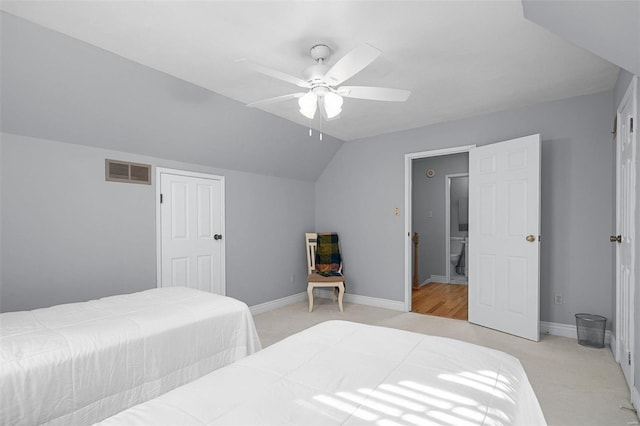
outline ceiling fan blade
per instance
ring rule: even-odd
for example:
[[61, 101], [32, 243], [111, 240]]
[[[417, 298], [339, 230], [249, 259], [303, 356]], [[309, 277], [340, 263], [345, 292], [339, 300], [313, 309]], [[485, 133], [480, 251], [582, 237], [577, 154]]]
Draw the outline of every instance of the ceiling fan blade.
[[245, 62], [249, 68], [255, 71], [268, 76], [296, 85], [303, 88], [310, 88], [311, 86], [308, 82], [299, 78], [285, 73], [262, 65], [250, 62], [245, 60], [241, 60], [241, 62]]
[[367, 44], [362, 44], [349, 52], [334, 64], [327, 72], [323, 78], [332, 86], [338, 85], [355, 75], [375, 60], [381, 53], [379, 50]]
[[399, 102], [403, 102], [407, 100], [411, 93], [409, 90], [377, 87], [357, 86], [343, 86], [338, 89], [338, 94], [344, 97], [371, 100], [386, 101]]
[[294, 93], [280, 96], [266, 99], [247, 104], [246, 106], [251, 107], [259, 107], [279, 102], [289, 100], [289, 99], [300, 98], [306, 94], [302, 92]]

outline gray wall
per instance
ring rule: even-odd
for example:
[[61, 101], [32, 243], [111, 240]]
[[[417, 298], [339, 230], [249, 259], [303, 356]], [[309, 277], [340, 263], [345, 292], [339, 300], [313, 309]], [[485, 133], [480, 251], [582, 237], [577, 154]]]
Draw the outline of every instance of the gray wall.
[[[575, 325], [574, 313], [581, 311], [604, 315], [612, 322], [612, 251], [608, 240], [611, 230], [614, 198], [611, 168], [613, 163], [611, 107], [613, 92], [603, 92], [580, 97], [446, 123], [345, 143], [336, 154], [316, 183], [316, 229], [333, 229], [340, 233], [351, 293], [399, 301], [404, 300], [404, 213], [394, 217], [393, 208], [404, 206], [404, 154], [448, 147], [472, 144], [482, 145], [536, 133], [542, 134], [542, 173], [541, 320]], [[552, 300], [555, 293], [562, 293], [566, 304], [554, 305]]]
[[[445, 254], [446, 237], [445, 226], [445, 197], [446, 191], [445, 178], [447, 174], [468, 172], [468, 153], [449, 155], [413, 160], [412, 193], [412, 232], [418, 232], [420, 237], [418, 270], [421, 284], [432, 275], [445, 275], [449, 262]], [[425, 171], [430, 168], [436, 170], [436, 175], [432, 178], [426, 178]], [[431, 211], [431, 218], [427, 213]]]
[[117, 150], [202, 165], [274, 176], [315, 181], [342, 142], [326, 134], [322, 141], [308, 135], [308, 129], [254, 108], [248, 108], [241, 103], [69, 37], [0, 11], [0, 82], [1, 132], [10, 133]]
[[[640, 295], [640, 248], [636, 243], [636, 249], [635, 266], [636, 270], [635, 283], [635, 327], [633, 363], [634, 363], [635, 385], [636, 391], [640, 393]], [[614, 91], [613, 114], [617, 113], [617, 108], [621, 101], [633, 77], [631, 73], [621, 70]], [[635, 218], [636, 242], [640, 233], [640, 199], [637, 198], [636, 203]], [[636, 188], [640, 188], [640, 153], [636, 152]], [[640, 81], [638, 81], [637, 98], [639, 103], [638, 107], [640, 110]], [[613, 308], [615, 312], [615, 286], [614, 288]], [[640, 141], [636, 136], [637, 142]], [[639, 122], [640, 118], [636, 117]], [[638, 198], [638, 191], [636, 195]]]
[[640, 73], [640, 1], [634, 0], [579, 1], [573, 0], [522, 0], [524, 17], [548, 29], [572, 43], [590, 51], [616, 65], [636, 74]]
[[[309, 137], [305, 128], [139, 64], [0, 11], [0, 129], [2, 133], [1, 208], [0, 310], [26, 309], [155, 287], [155, 201], [153, 188], [104, 183], [103, 158], [107, 157], [225, 175], [227, 179], [227, 294], [253, 305], [304, 291], [305, 259], [302, 233], [314, 229], [313, 183], [342, 142], [326, 135], [322, 141]], [[134, 216], [124, 216], [111, 206], [120, 203], [135, 208]]]
[[0, 172], [2, 187], [1, 221], [1, 270], [0, 311], [23, 310], [142, 290], [156, 287], [155, 186], [106, 182], [104, 178], [104, 159], [109, 158], [150, 164], [157, 166], [222, 175], [226, 177], [226, 258], [227, 294], [253, 305], [305, 291], [306, 264], [303, 233], [314, 229], [313, 183], [182, 163], [168, 160], [2, 133], [0, 145]]

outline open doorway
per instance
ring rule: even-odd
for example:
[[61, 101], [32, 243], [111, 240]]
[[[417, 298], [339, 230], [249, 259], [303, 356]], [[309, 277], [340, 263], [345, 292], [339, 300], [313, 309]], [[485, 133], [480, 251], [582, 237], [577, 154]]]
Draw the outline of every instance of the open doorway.
[[412, 213], [413, 235], [418, 235], [413, 262], [412, 312], [465, 320], [468, 319], [467, 267], [466, 265], [468, 241], [468, 153], [458, 153], [413, 160], [412, 187]]
[[411, 274], [411, 312], [433, 315], [464, 320], [468, 320], [468, 293], [467, 288], [468, 264], [467, 260], [469, 243], [468, 233], [469, 147], [461, 147], [454, 152], [432, 151], [411, 159], [411, 179], [410, 186], [411, 210], [406, 211], [410, 214], [410, 233], [412, 237]]

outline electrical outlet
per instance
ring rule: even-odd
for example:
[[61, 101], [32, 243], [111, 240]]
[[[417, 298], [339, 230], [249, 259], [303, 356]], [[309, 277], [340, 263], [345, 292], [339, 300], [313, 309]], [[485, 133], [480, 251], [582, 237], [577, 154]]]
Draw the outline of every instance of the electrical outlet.
[[400, 210], [397, 206], [394, 210], [394, 214], [395, 216], [399, 216], [400, 212]]
[[554, 297], [554, 304], [561, 305], [559, 304], [563, 304], [563, 298], [562, 294], [556, 294]]

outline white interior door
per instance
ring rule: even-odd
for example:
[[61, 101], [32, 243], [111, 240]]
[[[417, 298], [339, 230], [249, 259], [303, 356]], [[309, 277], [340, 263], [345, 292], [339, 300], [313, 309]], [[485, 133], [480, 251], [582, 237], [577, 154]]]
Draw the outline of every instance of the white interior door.
[[535, 341], [539, 341], [539, 247], [540, 213], [540, 134], [474, 148], [470, 151], [469, 164], [469, 236], [471, 243], [469, 247], [469, 303], [468, 317], [471, 322]]
[[159, 282], [160, 286], [184, 286], [223, 295], [225, 294], [224, 275], [224, 242], [222, 238], [224, 229], [224, 181], [222, 177], [218, 177], [192, 173], [171, 172], [159, 171], [160, 191], [160, 253]]
[[635, 78], [618, 108], [617, 121], [617, 146], [616, 167], [617, 173], [616, 196], [616, 225], [618, 234], [612, 237], [612, 241], [617, 242], [616, 255], [616, 270], [617, 318], [616, 323], [617, 345], [617, 359], [621, 366], [629, 387], [633, 388], [634, 378], [632, 354], [634, 345], [634, 316], [635, 268], [634, 261], [635, 239], [635, 231], [634, 227], [636, 190], [635, 186], [636, 172], [635, 131], [633, 122], [636, 116], [637, 101], [635, 97], [637, 80]]

